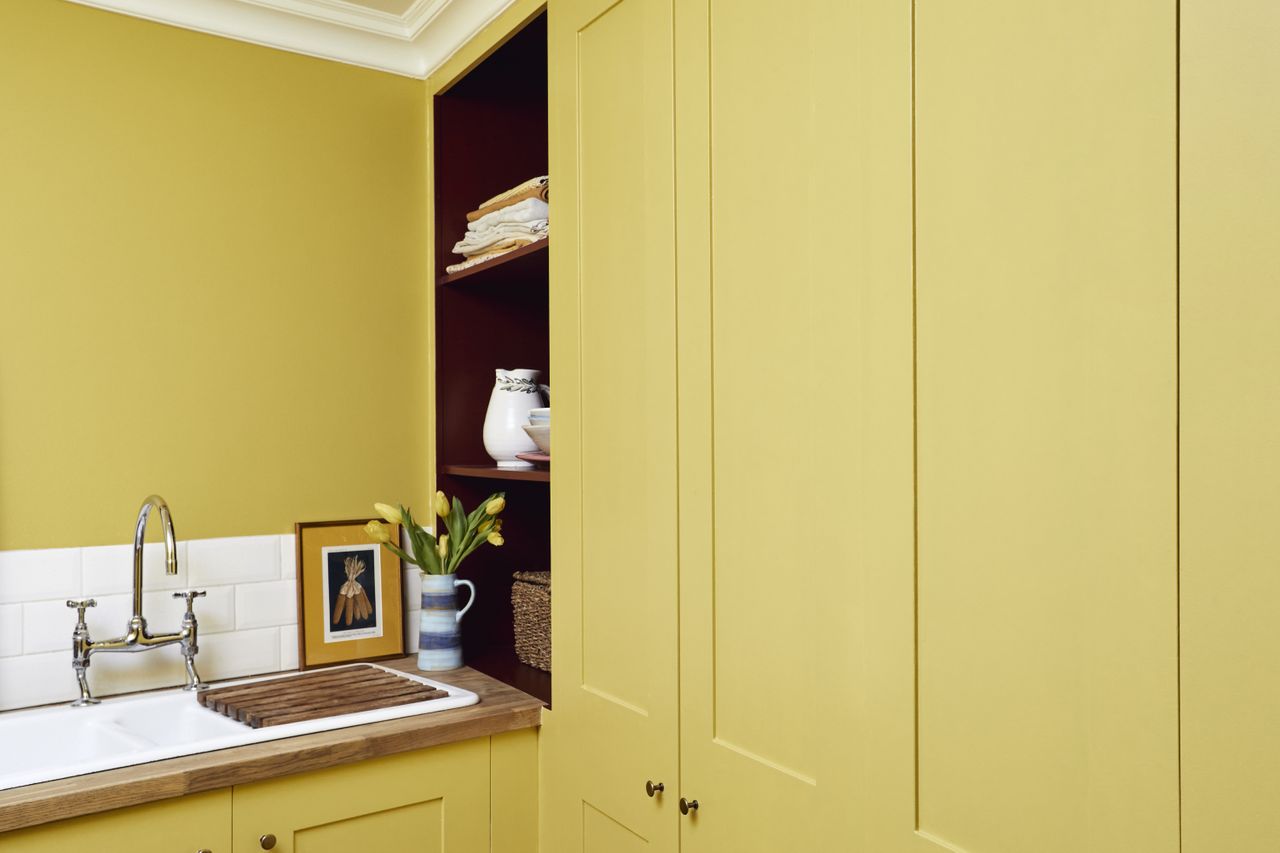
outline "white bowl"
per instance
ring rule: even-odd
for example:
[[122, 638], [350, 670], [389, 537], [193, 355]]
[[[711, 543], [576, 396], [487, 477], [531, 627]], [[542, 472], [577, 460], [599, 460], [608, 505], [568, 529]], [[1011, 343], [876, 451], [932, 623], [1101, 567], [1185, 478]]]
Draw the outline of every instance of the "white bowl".
[[522, 427], [523, 429], [543, 453], [550, 455], [551, 451], [550, 430], [550, 424], [529, 424]]

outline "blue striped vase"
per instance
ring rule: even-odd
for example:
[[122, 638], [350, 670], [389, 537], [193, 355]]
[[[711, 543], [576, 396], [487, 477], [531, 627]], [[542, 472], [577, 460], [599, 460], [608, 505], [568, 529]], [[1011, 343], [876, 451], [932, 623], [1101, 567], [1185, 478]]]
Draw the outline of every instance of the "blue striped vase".
[[[457, 578], [455, 574], [441, 575], [423, 574], [422, 579], [422, 590], [419, 638], [418, 669], [424, 671], [438, 671], [454, 669], [463, 666], [460, 626], [461, 619], [474, 603], [476, 593], [474, 585], [470, 581]], [[470, 598], [461, 612], [457, 608], [456, 587], [464, 585], [470, 589]]]

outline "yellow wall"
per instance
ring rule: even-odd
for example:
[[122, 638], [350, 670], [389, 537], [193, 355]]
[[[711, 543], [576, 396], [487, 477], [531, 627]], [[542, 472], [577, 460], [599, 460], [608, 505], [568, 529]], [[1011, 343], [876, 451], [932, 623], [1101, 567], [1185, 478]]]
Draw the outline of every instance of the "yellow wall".
[[426, 489], [428, 384], [424, 83], [151, 23], [55, 0], [5, 0], [0, 6], [0, 549], [126, 542], [140, 501], [152, 491], [169, 499], [181, 539], [288, 531], [294, 521], [367, 515], [372, 500], [422, 501]]

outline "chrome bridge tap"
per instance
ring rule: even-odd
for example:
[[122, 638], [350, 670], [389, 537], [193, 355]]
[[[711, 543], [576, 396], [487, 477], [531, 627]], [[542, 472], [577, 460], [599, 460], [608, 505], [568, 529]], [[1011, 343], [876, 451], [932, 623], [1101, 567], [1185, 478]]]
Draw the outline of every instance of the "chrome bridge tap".
[[157, 495], [151, 495], [144, 502], [140, 510], [135, 530], [133, 562], [133, 610], [125, 634], [115, 639], [92, 641], [84, 615], [87, 608], [97, 606], [95, 599], [67, 600], [66, 605], [79, 611], [73, 635], [73, 666], [78, 682], [80, 697], [70, 705], [80, 707], [99, 703], [92, 697], [87, 680], [87, 672], [92, 655], [101, 652], [137, 652], [176, 644], [180, 646], [186, 669], [186, 690], [192, 691], [204, 688], [195, 666], [195, 657], [198, 652], [198, 627], [193, 605], [195, 598], [204, 596], [206, 592], [189, 590], [172, 594], [174, 598], [186, 598], [186, 610], [177, 633], [152, 635], [149, 631], [143, 613], [143, 546], [148, 519], [152, 508], [158, 509], [164, 529], [166, 574], [177, 575], [177, 550], [171, 515], [165, 501]]

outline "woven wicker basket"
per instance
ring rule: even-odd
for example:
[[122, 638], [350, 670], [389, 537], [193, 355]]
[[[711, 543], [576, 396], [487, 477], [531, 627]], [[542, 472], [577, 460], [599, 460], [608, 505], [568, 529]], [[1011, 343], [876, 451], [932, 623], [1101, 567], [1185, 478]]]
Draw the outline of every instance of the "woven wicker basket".
[[515, 650], [520, 661], [530, 666], [549, 672], [551, 671], [551, 582], [549, 571], [514, 572], [515, 583], [512, 588], [512, 600], [514, 619]]

